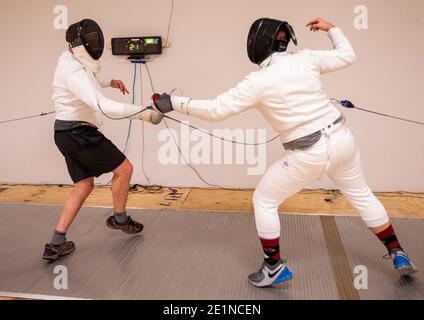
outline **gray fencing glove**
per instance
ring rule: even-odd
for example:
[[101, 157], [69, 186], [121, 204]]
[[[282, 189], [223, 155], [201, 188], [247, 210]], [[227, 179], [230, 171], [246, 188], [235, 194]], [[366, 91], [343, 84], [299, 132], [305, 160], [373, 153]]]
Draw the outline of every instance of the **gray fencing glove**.
[[153, 107], [160, 112], [164, 114], [174, 111], [170, 95], [166, 93], [165, 93], [161, 95], [157, 94], [154, 94], [152, 98], [153, 102]]

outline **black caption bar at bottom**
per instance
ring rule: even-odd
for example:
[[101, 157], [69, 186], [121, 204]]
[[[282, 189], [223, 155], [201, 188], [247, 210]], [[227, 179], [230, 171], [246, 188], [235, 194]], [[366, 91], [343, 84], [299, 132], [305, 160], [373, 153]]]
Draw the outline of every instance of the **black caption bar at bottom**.
[[193, 319], [200, 317], [209, 317], [213, 318], [217, 317], [228, 316], [234, 317], [235, 316], [243, 316], [245, 319], [251, 316], [255, 319], [264, 314], [264, 306], [259, 303], [228, 303], [221, 304], [223, 303], [190, 303], [186, 304], [182, 303], [173, 303], [169, 305], [163, 306], [162, 319], [178, 319], [178, 316], [182, 316], [185, 318], [189, 317]]

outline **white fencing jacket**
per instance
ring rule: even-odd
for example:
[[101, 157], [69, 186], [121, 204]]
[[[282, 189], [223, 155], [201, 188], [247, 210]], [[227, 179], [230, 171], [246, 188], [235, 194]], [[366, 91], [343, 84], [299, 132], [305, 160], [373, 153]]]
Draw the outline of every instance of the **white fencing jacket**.
[[212, 100], [195, 100], [185, 97], [172, 96], [172, 104], [176, 111], [208, 121], [217, 122], [256, 107], [260, 111], [276, 132], [280, 134], [282, 142], [286, 143], [308, 135], [320, 130], [338, 119], [342, 115], [323, 91], [320, 75], [342, 69], [354, 63], [356, 59], [354, 51], [350, 43], [343, 33], [340, 28], [333, 28], [327, 33], [334, 46], [334, 50], [322, 51], [303, 50], [293, 54], [283, 53], [275, 53], [261, 64], [259, 71], [251, 73], [239, 84], [227, 92]]
[[[95, 125], [100, 128], [103, 122], [103, 115], [98, 105], [100, 105], [103, 111], [110, 117], [124, 117], [136, 114], [143, 109], [138, 106], [116, 102], [105, 97], [101, 92], [101, 88], [110, 87], [111, 79], [97, 80], [93, 73], [85, 70], [83, 65], [67, 50], [60, 56], [54, 77], [53, 88], [54, 92], [52, 97], [55, 105], [56, 115], [56, 120], [88, 122]], [[135, 118], [139, 118], [138, 114]]]

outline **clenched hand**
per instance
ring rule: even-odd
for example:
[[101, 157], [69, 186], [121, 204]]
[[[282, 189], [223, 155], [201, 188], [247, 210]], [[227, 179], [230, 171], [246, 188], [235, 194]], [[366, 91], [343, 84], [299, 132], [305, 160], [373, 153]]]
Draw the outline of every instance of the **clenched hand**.
[[316, 32], [320, 30], [328, 32], [328, 31], [336, 26], [329, 22], [328, 22], [325, 20], [320, 18], [316, 18], [309, 22], [306, 26], [310, 28], [310, 31]]

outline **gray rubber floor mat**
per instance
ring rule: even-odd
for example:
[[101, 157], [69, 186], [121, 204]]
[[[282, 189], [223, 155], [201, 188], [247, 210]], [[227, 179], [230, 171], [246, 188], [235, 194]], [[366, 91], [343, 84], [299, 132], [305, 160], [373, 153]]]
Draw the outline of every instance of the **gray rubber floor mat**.
[[[146, 225], [142, 236], [130, 236], [106, 228], [105, 221], [112, 213], [112, 209], [92, 208], [83, 208], [67, 236], [77, 244], [77, 250], [72, 255], [49, 265], [41, 259], [45, 243], [49, 241], [58, 219], [60, 208], [55, 206], [0, 205], [0, 295], [7, 295], [7, 292], [92, 299], [181, 299], [232, 300], [345, 299], [399, 299], [403, 298], [424, 299], [424, 280], [420, 272], [410, 281], [401, 281], [388, 262], [381, 258], [386, 252], [379, 242], [357, 218], [333, 218], [336, 224], [316, 216], [282, 216], [282, 252], [295, 276], [293, 281], [274, 288], [260, 289], [252, 287], [247, 281], [247, 275], [259, 268], [262, 261], [262, 252], [256, 233], [253, 214], [239, 213], [209, 213], [150, 210], [131, 210], [132, 217]], [[418, 267], [424, 268], [424, 220], [397, 220], [395, 223]], [[343, 291], [353, 293], [353, 269], [358, 264], [368, 266], [370, 278], [368, 291], [357, 291], [355, 295], [346, 295]], [[68, 290], [58, 290], [54, 288], [56, 266], [66, 266], [68, 273]], [[329, 236], [331, 232], [340, 233], [338, 237]]]
[[398, 299], [419, 300], [424, 300], [424, 220], [402, 219], [397, 219], [393, 220], [393, 224], [401, 244], [413, 260], [414, 264], [422, 271], [410, 278], [401, 279], [393, 270], [392, 264], [391, 260], [386, 260], [382, 257], [388, 253], [376, 240], [375, 236], [364, 227], [360, 219], [354, 219], [345, 217], [341, 217], [337, 219], [338, 228], [349, 260], [352, 266], [364, 266], [368, 272], [368, 290], [358, 290], [362, 299], [383, 300], [394, 300]]

